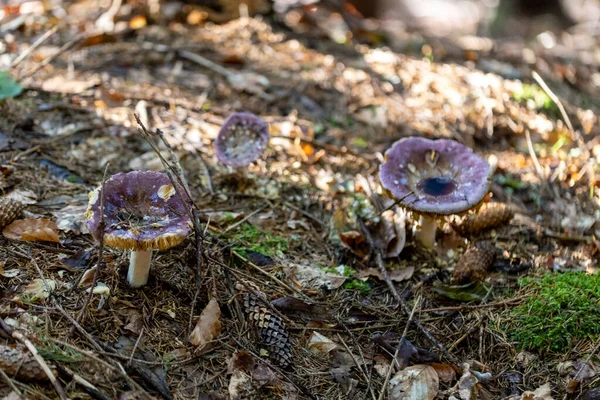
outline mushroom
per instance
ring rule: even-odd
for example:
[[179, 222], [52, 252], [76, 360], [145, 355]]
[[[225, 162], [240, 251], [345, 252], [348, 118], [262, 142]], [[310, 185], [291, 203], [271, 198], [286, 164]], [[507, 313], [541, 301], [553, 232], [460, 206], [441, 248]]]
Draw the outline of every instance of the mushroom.
[[165, 250], [182, 242], [190, 231], [190, 220], [185, 207], [176, 192], [183, 193], [179, 186], [177, 192], [166, 174], [153, 171], [134, 171], [127, 173], [117, 173], [104, 182], [104, 227], [102, 227], [100, 214], [102, 186], [89, 193], [89, 203], [86, 213], [87, 225], [94, 238], [99, 241], [101, 237], [101, 229], [104, 230], [104, 244], [111, 247], [131, 250], [127, 279], [131, 286], [138, 287], [147, 284], [153, 249]]
[[224, 164], [234, 167], [243, 167], [248, 165], [260, 157], [267, 145], [269, 138], [269, 124], [259, 117], [251, 113], [241, 112], [237, 112], [230, 115], [224, 122], [214, 143], [216, 155], [219, 161]]
[[456, 215], [464, 213], [480, 204], [488, 192], [493, 170], [485, 159], [477, 155], [469, 148], [455, 141], [447, 139], [431, 140], [418, 137], [409, 137], [397, 141], [386, 153], [386, 162], [380, 166], [380, 181], [387, 195], [397, 200], [399, 204], [420, 216], [420, 227], [415, 236], [427, 247], [433, 247], [435, 242], [436, 220], [441, 216]]

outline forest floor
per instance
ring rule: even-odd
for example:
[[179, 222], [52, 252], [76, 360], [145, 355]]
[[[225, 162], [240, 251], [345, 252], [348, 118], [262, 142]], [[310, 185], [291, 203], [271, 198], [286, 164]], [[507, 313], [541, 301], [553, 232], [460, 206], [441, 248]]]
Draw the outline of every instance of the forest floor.
[[[598, 290], [589, 287], [598, 261], [600, 220], [597, 172], [600, 142], [596, 37], [543, 35], [527, 43], [476, 38], [429, 39], [413, 33], [387, 46], [331, 39], [315, 27], [291, 29], [264, 17], [234, 19], [228, 22], [192, 24], [199, 15], [157, 23], [123, 12], [115, 33], [91, 34], [101, 10], [90, 12], [90, 2], [65, 3], [69, 18], [60, 21], [59, 11], [37, 10], [3, 19], [3, 65], [13, 63], [8, 72], [25, 88], [20, 95], [0, 100], [0, 194], [27, 204], [20, 218], [40, 218], [55, 222], [59, 242], [0, 238], [0, 316], [9, 329], [24, 333], [59, 379], [54, 385], [38, 376], [27, 381], [27, 352], [0, 329], [0, 366], [8, 364], [8, 348], [17, 349], [20, 372], [7, 366], [0, 382], [0, 395], [36, 399], [60, 398], [55, 385], [62, 386], [68, 398], [114, 399], [129, 391], [128, 398], [206, 399], [210, 398], [357, 399], [400, 398], [517, 399], [540, 398], [597, 398], [597, 346], [600, 320], [593, 310], [600, 300]], [[508, 223], [465, 239], [444, 224], [432, 251], [413, 240], [411, 216], [386, 224], [377, 206], [378, 170], [386, 150], [397, 140], [409, 136], [453, 139], [498, 160], [489, 201], [507, 203], [516, 213]], [[102, 264], [98, 259], [99, 248], [84, 224], [89, 192], [100, 185], [107, 164], [108, 175], [133, 170], [163, 170], [162, 164], [141, 132], [136, 113], [157, 144], [159, 129], [178, 157], [198, 210], [205, 234], [199, 272], [195, 240], [191, 237], [175, 248], [155, 253], [149, 283], [138, 290], [127, 286], [128, 252], [104, 246]], [[233, 170], [217, 163], [212, 144], [225, 118], [234, 111], [250, 111], [269, 121], [272, 138], [264, 156], [246, 169]], [[280, 366], [270, 358], [245, 310], [240, 289], [261, 305], [263, 314], [283, 322], [291, 341], [291, 366]], [[452, 270], [469, 244], [483, 239], [493, 243], [497, 257], [482, 281], [461, 286], [451, 285]], [[199, 327], [212, 341], [199, 347], [190, 344], [190, 333], [210, 299], [217, 299], [221, 314], [206, 310], [222, 324]], [[378, 255], [390, 256], [392, 242], [402, 253], [384, 259], [397, 293], [393, 293], [381, 275]], [[360, 222], [372, 226], [385, 248], [371, 247]], [[49, 37], [18, 63], [13, 62], [42, 34], [51, 30]], [[97, 264], [97, 283], [88, 304], [89, 287]], [[394, 353], [400, 367], [387, 377]], [[543, 280], [548, 276], [569, 276], [568, 281]], [[528, 337], [520, 323], [540, 336]]]

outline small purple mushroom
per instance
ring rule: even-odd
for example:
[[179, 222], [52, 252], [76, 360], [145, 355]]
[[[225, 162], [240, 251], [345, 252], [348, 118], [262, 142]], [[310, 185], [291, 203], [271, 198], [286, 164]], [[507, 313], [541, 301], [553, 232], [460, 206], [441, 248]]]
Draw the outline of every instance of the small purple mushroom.
[[[163, 173], [152, 171], [134, 171], [127, 173], [119, 173], [109, 178], [104, 185], [105, 194], [104, 199], [104, 244], [111, 247], [131, 250], [130, 263], [127, 279], [131, 286], [138, 287], [145, 285], [148, 279], [151, 259], [152, 249], [164, 250], [181, 243], [190, 231], [190, 220], [186, 210], [168, 176]], [[100, 240], [101, 232], [100, 204], [102, 186], [89, 193], [89, 204], [86, 212], [87, 226], [96, 240]], [[184, 193], [182, 189], [178, 188], [179, 193]]]
[[257, 159], [262, 154], [266, 147], [269, 139], [269, 124], [254, 114], [241, 112], [237, 112], [230, 115], [225, 121], [220, 130], [217, 138], [214, 143], [216, 155], [221, 163], [234, 167], [243, 167], [248, 165]]
[[411, 137], [398, 140], [386, 154], [386, 162], [380, 166], [380, 181], [389, 196], [399, 201], [401, 205], [421, 216], [420, 231], [416, 232], [418, 238], [426, 247], [433, 247], [435, 242], [436, 224], [436, 217], [463, 213], [479, 205], [488, 192], [493, 171], [487, 161], [476, 154], [469, 148], [455, 141], [446, 139], [430, 140], [418, 137]]

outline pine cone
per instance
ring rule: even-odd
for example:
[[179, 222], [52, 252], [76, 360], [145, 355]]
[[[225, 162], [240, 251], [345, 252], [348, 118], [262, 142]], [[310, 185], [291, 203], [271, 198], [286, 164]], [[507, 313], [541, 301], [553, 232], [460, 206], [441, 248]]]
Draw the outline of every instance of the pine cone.
[[17, 217], [19, 216], [23, 208], [23, 204], [15, 200], [8, 198], [0, 198], [0, 229], [9, 224]]
[[23, 347], [13, 347], [5, 345], [0, 345], [0, 368], [10, 377], [15, 376], [17, 380], [32, 381], [47, 381], [48, 378], [32, 355]]
[[510, 221], [514, 215], [513, 209], [505, 203], [484, 203], [476, 213], [470, 214], [460, 219], [453, 221], [451, 224], [455, 231], [459, 233], [462, 236], [467, 236], [474, 235], [485, 230], [503, 225]]
[[[253, 293], [247, 291], [243, 285], [238, 285], [237, 288], [242, 291], [242, 295], [244, 312], [248, 320], [257, 330], [261, 344], [265, 346], [269, 352], [271, 360], [280, 366], [284, 368], [290, 365], [292, 356], [289, 335], [281, 318], [266, 307], [264, 301]], [[257, 289], [253, 287], [255, 291], [261, 293]]]
[[488, 269], [493, 263], [495, 256], [495, 248], [489, 241], [480, 241], [468, 247], [465, 252], [459, 260], [453, 271], [453, 281], [458, 284], [461, 284], [473, 281], [482, 281], [486, 277]]

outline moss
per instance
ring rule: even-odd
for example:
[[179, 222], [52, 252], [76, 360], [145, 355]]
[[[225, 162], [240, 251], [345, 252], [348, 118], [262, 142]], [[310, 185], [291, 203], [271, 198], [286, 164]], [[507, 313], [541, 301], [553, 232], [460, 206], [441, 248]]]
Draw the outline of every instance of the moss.
[[354, 290], [358, 291], [362, 294], [366, 294], [370, 293], [372, 289], [368, 282], [354, 279], [346, 281], [343, 285], [343, 288], [347, 290]]
[[531, 104], [537, 111], [541, 111], [550, 116], [557, 117], [560, 112], [557, 106], [547, 94], [540, 88], [536, 85], [530, 84], [522, 84], [521, 90], [513, 93], [512, 97], [519, 102]]
[[230, 237], [240, 244], [240, 245], [232, 247], [233, 249], [243, 255], [247, 251], [254, 251], [271, 257], [276, 256], [282, 257], [284, 253], [288, 250], [288, 240], [283, 237], [259, 230], [259, 229], [248, 223], [244, 223], [239, 227], [236, 230]]
[[568, 351], [576, 340], [586, 339], [595, 340], [600, 332], [600, 315], [598, 311], [600, 303], [600, 275], [590, 275], [580, 272], [569, 272], [560, 274], [549, 274], [537, 279], [525, 278], [518, 282], [523, 286], [527, 286], [531, 292], [523, 304], [511, 311], [511, 321], [505, 328], [512, 340], [517, 341], [520, 347], [527, 350], [564, 352]]

